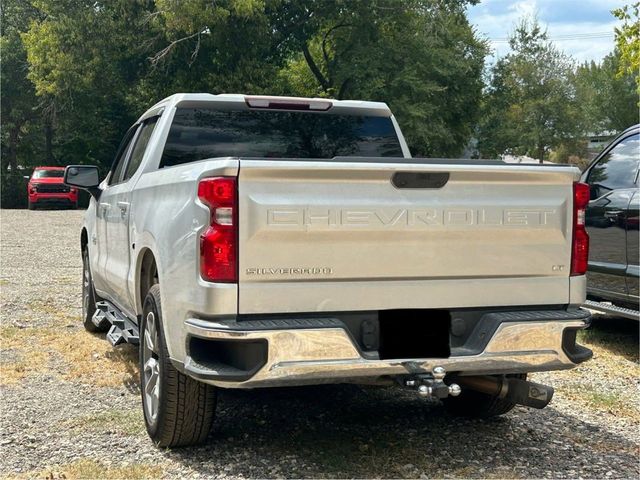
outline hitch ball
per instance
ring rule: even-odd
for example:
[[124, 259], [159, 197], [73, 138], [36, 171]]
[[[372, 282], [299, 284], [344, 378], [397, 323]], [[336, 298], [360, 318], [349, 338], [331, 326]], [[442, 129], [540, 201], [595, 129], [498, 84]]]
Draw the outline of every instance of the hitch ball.
[[437, 366], [433, 368], [432, 372], [433, 378], [437, 381], [442, 381], [446, 375], [446, 372], [444, 368], [440, 366]]
[[423, 384], [418, 387], [418, 391], [419, 395], [426, 397], [431, 397], [433, 392], [431, 386], [425, 385]]

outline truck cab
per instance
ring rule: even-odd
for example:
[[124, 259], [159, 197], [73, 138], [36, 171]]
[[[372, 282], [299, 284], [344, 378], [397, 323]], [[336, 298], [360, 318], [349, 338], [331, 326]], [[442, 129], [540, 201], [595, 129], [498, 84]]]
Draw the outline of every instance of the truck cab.
[[[639, 288], [639, 238], [638, 224], [640, 204], [640, 192], [638, 186], [638, 179], [640, 164], [640, 125], [635, 125], [616, 137], [596, 158], [583, 174], [581, 181], [589, 185], [590, 199], [586, 212], [586, 226], [590, 239], [590, 252], [587, 275], [587, 291], [590, 301], [589, 306], [613, 313], [637, 319], [640, 299]], [[614, 308], [608, 307], [602, 302], [610, 302]], [[622, 310], [616, 312], [615, 306]], [[625, 309], [634, 311], [625, 313]]]

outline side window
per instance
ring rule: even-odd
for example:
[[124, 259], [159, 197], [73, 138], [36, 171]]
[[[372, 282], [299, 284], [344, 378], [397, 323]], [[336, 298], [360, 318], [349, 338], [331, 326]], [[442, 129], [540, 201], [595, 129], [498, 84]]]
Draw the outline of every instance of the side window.
[[602, 158], [598, 162], [591, 170], [589, 174], [588, 181], [592, 188], [592, 199], [594, 198], [594, 194], [599, 197], [614, 189], [631, 188], [635, 187], [635, 177], [640, 161], [640, 134], [634, 134], [622, 140]]
[[111, 174], [109, 178], [108, 185], [116, 184], [120, 182], [120, 179], [131, 143], [138, 127], [137, 124], [128, 130], [119, 147], [111, 170]]
[[140, 165], [150, 138], [157, 123], [158, 117], [153, 117], [144, 123], [139, 133], [124, 175], [123, 181], [126, 181], [134, 175]]

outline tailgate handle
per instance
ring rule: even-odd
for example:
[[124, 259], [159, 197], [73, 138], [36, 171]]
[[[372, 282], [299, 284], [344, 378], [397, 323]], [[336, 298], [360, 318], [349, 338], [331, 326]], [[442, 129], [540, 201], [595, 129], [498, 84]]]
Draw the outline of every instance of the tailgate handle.
[[450, 176], [449, 172], [396, 172], [393, 176], [391, 181], [394, 186], [399, 189], [431, 189], [442, 188], [448, 181]]

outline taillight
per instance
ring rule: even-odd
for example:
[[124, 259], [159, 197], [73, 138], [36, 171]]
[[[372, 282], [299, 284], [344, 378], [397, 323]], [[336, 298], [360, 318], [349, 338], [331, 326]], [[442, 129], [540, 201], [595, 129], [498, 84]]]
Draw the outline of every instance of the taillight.
[[210, 225], [200, 238], [200, 270], [202, 278], [207, 281], [229, 283], [237, 282], [237, 186], [235, 177], [217, 177], [202, 179], [198, 186], [198, 198], [209, 207], [211, 213], [210, 220]]
[[585, 211], [590, 198], [590, 189], [588, 184], [580, 183], [574, 183], [573, 190], [574, 195], [573, 204], [573, 227], [571, 276], [582, 275], [586, 273], [588, 265], [589, 238], [585, 226]]

